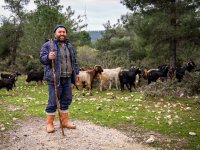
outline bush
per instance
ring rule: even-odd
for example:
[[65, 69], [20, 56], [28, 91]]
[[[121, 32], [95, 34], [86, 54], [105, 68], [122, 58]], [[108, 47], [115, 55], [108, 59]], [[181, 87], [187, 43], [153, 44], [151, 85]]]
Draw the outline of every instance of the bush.
[[138, 89], [143, 91], [145, 96], [162, 97], [166, 96], [179, 97], [183, 97], [192, 96], [198, 94], [200, 94], [200, 72], [193, 72], [191, 73], [186, 73], [182, 82], [177, 82], [177, 80], [176, 79], [170, 80], [163, 82], [159, 81], [151, 83], [151, 84], [140, 87], [140, 89]]

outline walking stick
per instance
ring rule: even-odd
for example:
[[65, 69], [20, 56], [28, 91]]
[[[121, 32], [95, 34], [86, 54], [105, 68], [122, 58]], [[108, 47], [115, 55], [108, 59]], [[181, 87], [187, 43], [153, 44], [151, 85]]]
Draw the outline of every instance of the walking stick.
[[[56, 76], [54, 63], [54, 59], [52, 59], [52, 68], [54, 80], [54, 86], [55, 90], [56, 102], [57, 106], [58, 114], [59, 119], [62, 132], [62, 135], [65, 136], [64, 131], [62, 124], [61, 118], [60, 107], [59, 101], [58, 98], [58, 90], [56, 82]], [[50, 39], [50, 47], [52, 53], [54, 51], [53, 46], [52, 39]]]

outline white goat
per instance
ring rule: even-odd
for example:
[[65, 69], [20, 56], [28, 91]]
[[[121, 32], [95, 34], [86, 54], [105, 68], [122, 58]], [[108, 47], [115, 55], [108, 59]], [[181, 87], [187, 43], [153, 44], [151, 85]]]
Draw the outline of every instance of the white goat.
[[105, 83], [105, 82], [109, 81], [110, 85], [109, 83], [109, 89], [111, 89], [112, 85], [112, 81], [115, 81], [116, 89], [118, 89], [118, 85], [119, 77], [118, 78], [119, 72], [120, 72], [122, 68], [120, 67], [113, 69], [103, 69], [103, 70], [102, 74], [99, 75], [100, 79], [100, 91], [102, 91], [103, 86]]

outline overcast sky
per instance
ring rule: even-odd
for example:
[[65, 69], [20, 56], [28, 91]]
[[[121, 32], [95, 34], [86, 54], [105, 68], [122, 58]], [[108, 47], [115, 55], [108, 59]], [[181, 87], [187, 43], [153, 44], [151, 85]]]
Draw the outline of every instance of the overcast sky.
[[[88, 26], [87, 29], [88, 31], [95, 30], [104, 30], [103, 24], [105, 24], [109, 19], [112, 25], [117, 22], [117, 18], [118, 20], [121, 16], [122, 15], [127, 13], [128, 11], [128, 9], [120, 3], [120, 0], [60, 0], [60, 4], [64, 6], [63, 11], [64, 11], [66, 7], [70, 5], [73, 11], [74, 10], [75, 10], [75, 14], [74, 17], [78, 16], [79, 15], [84, 15], [85, 11], [85, 7], [86, 8], [87, 22]], [[6, 5], [4, 4], [4, 0], [0, 0], [0, 16], [3, 15], [8, 17], [10, 14], [11, 13], [7, 11], [2, 8], [2, 5]], [[29, 10], [33, 10], [37, 7], [33, 4], [34, 0], [31, 0], [31, 1], [27, 7], [26, 5], [26, 9]]]

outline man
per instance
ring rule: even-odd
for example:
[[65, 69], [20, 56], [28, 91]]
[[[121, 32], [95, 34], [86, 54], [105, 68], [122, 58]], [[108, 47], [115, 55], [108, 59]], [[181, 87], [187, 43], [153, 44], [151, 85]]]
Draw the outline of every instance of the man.
[[[65, 26], [61, 25], [57, 25], [54, 29], [54, 39], [51, 41], [47, 41], [42, 47], [40, 51], [40, 61], [44, 66], [44, 79], [47, 80], [48, 86], [49, 97], [48, 98], [48, 103], [46, 107], [46, 129], [48, 133], [51, 133], [55, 131], [53, 123], [57, 106], [56, 104], [56, 100], [54, 82], [54, 78], [52, 68], [52, 60], [54, 60], [54, 65], [56, 77], [56, 81], [58, 92], [58, 97], [60, 105], [60, 110], [62, 126], [65, 128], [75, 129], [76, 127], [75, 125], [71, 124], [69, 120], [68, 109], [72, 101], [72, 92], [71, 83], [75, 83], [76, 77], [76, 76], [79, 72], [79, 68], [78, 67], [74, 50], [70, 42], [66, 39], [67, 35], [67, 30]], [[53, 52], [52, 50], [53, 47]]]

